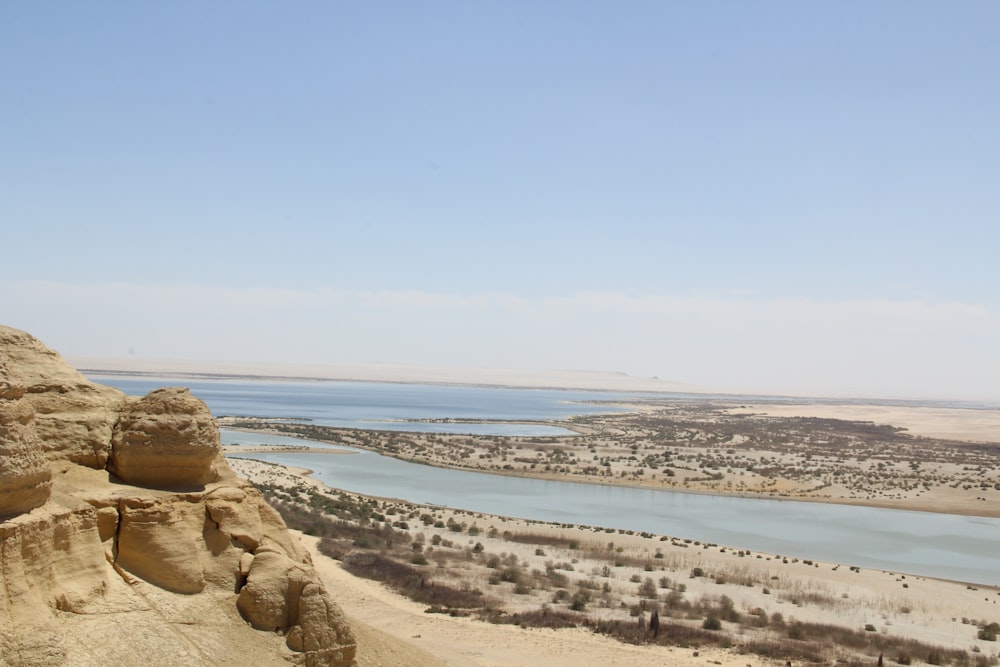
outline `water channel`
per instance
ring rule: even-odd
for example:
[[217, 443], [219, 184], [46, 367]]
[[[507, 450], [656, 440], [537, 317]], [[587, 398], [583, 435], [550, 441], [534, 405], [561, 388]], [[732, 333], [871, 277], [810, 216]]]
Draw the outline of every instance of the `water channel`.
[[[350, 454], [274, 452], [246, 454], [248, 458], [307, 468], [327, 486], [370, 495], [534, 520], [640, 531], [783, 555], [988, 585], [1000, 585], [1000, 519], [905, 511], [841, 505], [683, 493], [614, 486], [553, 481], [444, 469], [413, 463], [354, 449]], [[302, 439], [224, 431], [224, 443], [304, 445]]]
[[[548, 481], [442, 469], [357, 451], [353, 454], [253, 453], [251, 458], [308, 468], [328, 486], [371, 495], [527, 519], [647, 532], [776, 554], [988, 585], [1000, 585], [1000, 519], [788, 501], [715, 496], [589, 484]], [[376, 383], [294, 382], [104, 377], [94, 378], [137, 396], [161, 386], [188, 385], [216, 414], [307, 418], [318, 424], [350, 427], [528, 435], [554, 435], [564, 430], [549, 425], [524, 423], [613, 409], [585, 401], [622, 400], [622, 394]], [[302, 440], [262, 434], [223, 432], [224, 442], [250, 444], [305, 444]], [[452, 419], [507, 420], [511, 423], [473, 423], [441, 424], [418, 420]]]

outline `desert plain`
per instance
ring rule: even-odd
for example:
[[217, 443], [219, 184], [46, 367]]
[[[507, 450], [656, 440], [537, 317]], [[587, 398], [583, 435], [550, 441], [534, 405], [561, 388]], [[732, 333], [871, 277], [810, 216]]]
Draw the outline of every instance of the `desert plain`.
[[[291, 526], [301, 528], [321, 571], [358, 632], [360, 665], [753, 665], [828, 664], [921, 664], [996, 665], [1000, 589], [756, 552], [733, 545], [706, 544], [675, 536], [549, 524], [355, 496], [323, 487], [305, 471], [232, 458], [232, 467], [263, 489], [274, 503], [308, 512], [326, 506], [367, 506], [362, 514], [340, 513], [335, 520], [395, 534], [382, 543], [358, 533], [338, 534], [285, 515]], [[549, 423], [573, 430], [574, 435], [545, 437], [484, 436], [340, 429], [262, 419], [221, 419], [223, 427], [272, 432], [361, 448], [433, 465], [504, 474], [693, 492], [860, 505], [994, 517], [1000, 516], [1000, 410], [886, 402], [653, 398], [618, 403], [627, 410]], [[399, 584], [363, 571], [380, 568], [362, 554], [373, 550], [418, 574], [421, 586], [433, 584], [476, 597], [454, 605], [431, 603]]]
[[[580, 526], [556, 525], [361, 496], [324, 487], [305, 470], [232, 457], [230, 465], [260, 488], [312, 551], [316, 566], [348, 616], [358, 640], [358, 665], [754, 665], [997, 664], [1000, 597], [998, 588], [746, 550], [739, 545], [705, 544], [689, 538]], [[234, 374], [241, 376], [419, 382], [622, 391], [621, 411], [546, 423], [572, 431], [561, 437], [480, 436], [324, 428], [314, 424], [259, 418], [220, 418], [223, 428], [271, 432], [359, 448], [432, 465], [502, 474], [702, 493], [869, 506], [992, 517], [1000, 516], [1000, 411], [995, 406], [891, 401], [725, 397], [715, 389], [669, 385], [656, 379], [586, 373], [479, 374], [382, 365], [238, 368], [197, 364], [149, 365], [122, 364], [117, 371], [194, 377]], [[624, 392], [699, 392], [703, 397], [631, 396]], [[102, 360], [78, 365], [115, 369]], [[255, 448], [241, 445], [239, 453], [251, 456]], [[305, 442], [296, 449], [324, 451]]]

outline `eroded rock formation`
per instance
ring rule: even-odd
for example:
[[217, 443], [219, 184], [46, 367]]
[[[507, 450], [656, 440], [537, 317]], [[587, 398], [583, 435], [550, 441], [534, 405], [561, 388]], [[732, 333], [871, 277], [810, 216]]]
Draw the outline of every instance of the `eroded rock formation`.
[[25, 512], [42, 505], [49, 499], [51, 488], [51, 469], [33, 430], [35, 410], [30, 403], [24, 400], [25, 389], [10, 372], [4, 358], [0, 356], [0, 516]]
[[0, 326], [0, 665], [303, 664], [312, 667], [354, 664], [355, 642], [341, 612], [319, 580], [306, 553], [255, 489], [232, 473], [221, 456], [218, 431], [206, 406], [184, 389], [159, 390], [139, 400], [112, 389], [91, 383], [58, 355], [24, 332]]
[[192, 396], [186, 388], [164, 388], [152, 392], [143, 398], [126, 400], [113, 433], [112, 446], [107, 469], [123, 480], [132, 484], [162, 488], [173, 488], [202, 485], [218, 478], [220, 474], [213, 464], [220, 466], [221, 448], [218, 429], [206, 405], [200, 400]]

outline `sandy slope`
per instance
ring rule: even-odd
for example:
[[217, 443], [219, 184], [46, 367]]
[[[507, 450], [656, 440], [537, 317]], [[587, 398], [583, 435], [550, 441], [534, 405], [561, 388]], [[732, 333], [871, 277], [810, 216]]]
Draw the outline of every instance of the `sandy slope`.
[[[963, 619], [1000, 620], [1000, 589], [984, 586], [973, 586], [864, 568], [856, 572], [845, 565], [782, 559], [765, 554], [739, 555], [731, 549], [686, 546], [635, 535], [596, 533], [590, 530], [478, 515], [481, 527], [532, 533], [550, 533], [585, 544], [612, 540], [629, 556], [642, 556], [655, 548], [664, 552], [665, 574], [686, 582], [688, 599], [725, 594], [733, 599], [738, 610], [763, 609], [769, 616], [778, 611], [790, 623], [796, 621], [826, 623], [858, 630], [870, 623], [882, 633], [964, 650], [979, 649], [985, 657], [997, 655], [998, 644], [976, 640], [976, 626]], [[732, 667], [782, 665], [755, 655], [742, 655], [733, 650], [701, 649], [696, 657], [692, 649], [628, 645], [582, 630], [525, 629], [423, 612], [427, 606], [407, 600], [378, 583], [354, 577], [340, 568], [339, 563], [316, 552], [317, 539], [302, 535], [318, 571], [358, 632], [360, 667], [379, 665], [557, 666], [663, 664], [686, 666], [717, 664]], [[246, 460], [233, 461], [240, 474], [283, 485], [296, 483], [306, 471]], [[532, 567], [541, 567], [533, 546], [480, 535], [476, 539], [484, 542], [488, 553], [510, 552]], [[627, 582], [632, 574], [649, 575], [638, 568], [617, 568], [612, 583], [623, 590], [635, 587]], [[541, 560], [566, 561], [582, 554], [549, 546]], [[722, 585], [712, 577], [687, 578], [695, 565], [728, 580]], [[739, 629], [738, 641], [753, 638], [753, 628]], [[519, 596], [509, 595], [502, 600], [505, 607], [519, 604]], [[576, 569], [586, 573], [594, 564], [582, 559]], [[814, 596], [817, 601], [795, 602], [799, 596]], [[494, 595], [502, 595], [501, 587], [485, 587]], [[430, 537], [434, 527], [416, 529]], [[749, 586], [739, 580], [749, 578], [757, 583]], [[456, 537], [443, 527], [441, 535]], [[321, 483], [306, 477], [313, 486]]]
[[317, 553], [317, 538], [301, 536], [313, 555], [316, 568], [346, 614], [359, 639], [358, 659], [359, 667], [429, 667], [443, 665], [462, 667], [579, 667], [583, 665], [622, 666], [666, 664], [682, 667], [711, 664], [735, 667], [776, 664], [756, 657], [739, 655], [716, 649], [693, 650], [666, 647], [632, 646], [582, 630], [523, 629], [508, 625], [492, 625], [475, 620], [423, 613], [426, 606], [412, 602], [390, 591], [380, 584], [355, 577], [342, 570], [337, 562]]

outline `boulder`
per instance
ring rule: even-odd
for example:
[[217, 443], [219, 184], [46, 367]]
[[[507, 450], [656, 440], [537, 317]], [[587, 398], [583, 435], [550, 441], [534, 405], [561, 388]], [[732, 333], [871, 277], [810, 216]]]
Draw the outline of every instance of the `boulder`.
[[317, 580], [311, 563], [293, 561], [277, 549], [261, 548], [250, 564], [246, 585], [242, 589], [237, 601], [238, 609], [254, 627], [263, 630], [285, 633], [288, 647], [305, 655], [306, 666], [321, 666], [353, 663], [356, 647], [353, 636], [343, 614]]
[[347, 667], [354, 664], [356, 643], [340, 611], [314, 571], [308, 555], [256, 489], [234, 475], [222, 458], [218, 429], [206, 406], [183, 388], [158, 390], [139, 400], [86, 380], [57, 354], [23, 331], [0, 326], [0, 666], [140, 664], [200, 665], [233, 663], [251, 657], [256, 666]]
[[203, 401], [192, 396], [187, 388], [164, 388], [152, 392], [140, 399], [132, 399], [126, 402], [113, 434], [111, 453], [107, 468], [111, 472], [128, 483], [157, 488], [179, 488], [201, 486], [216, 479], [218, 475], [214, 465], [222, 454], [219, 432], [211, 413]]

